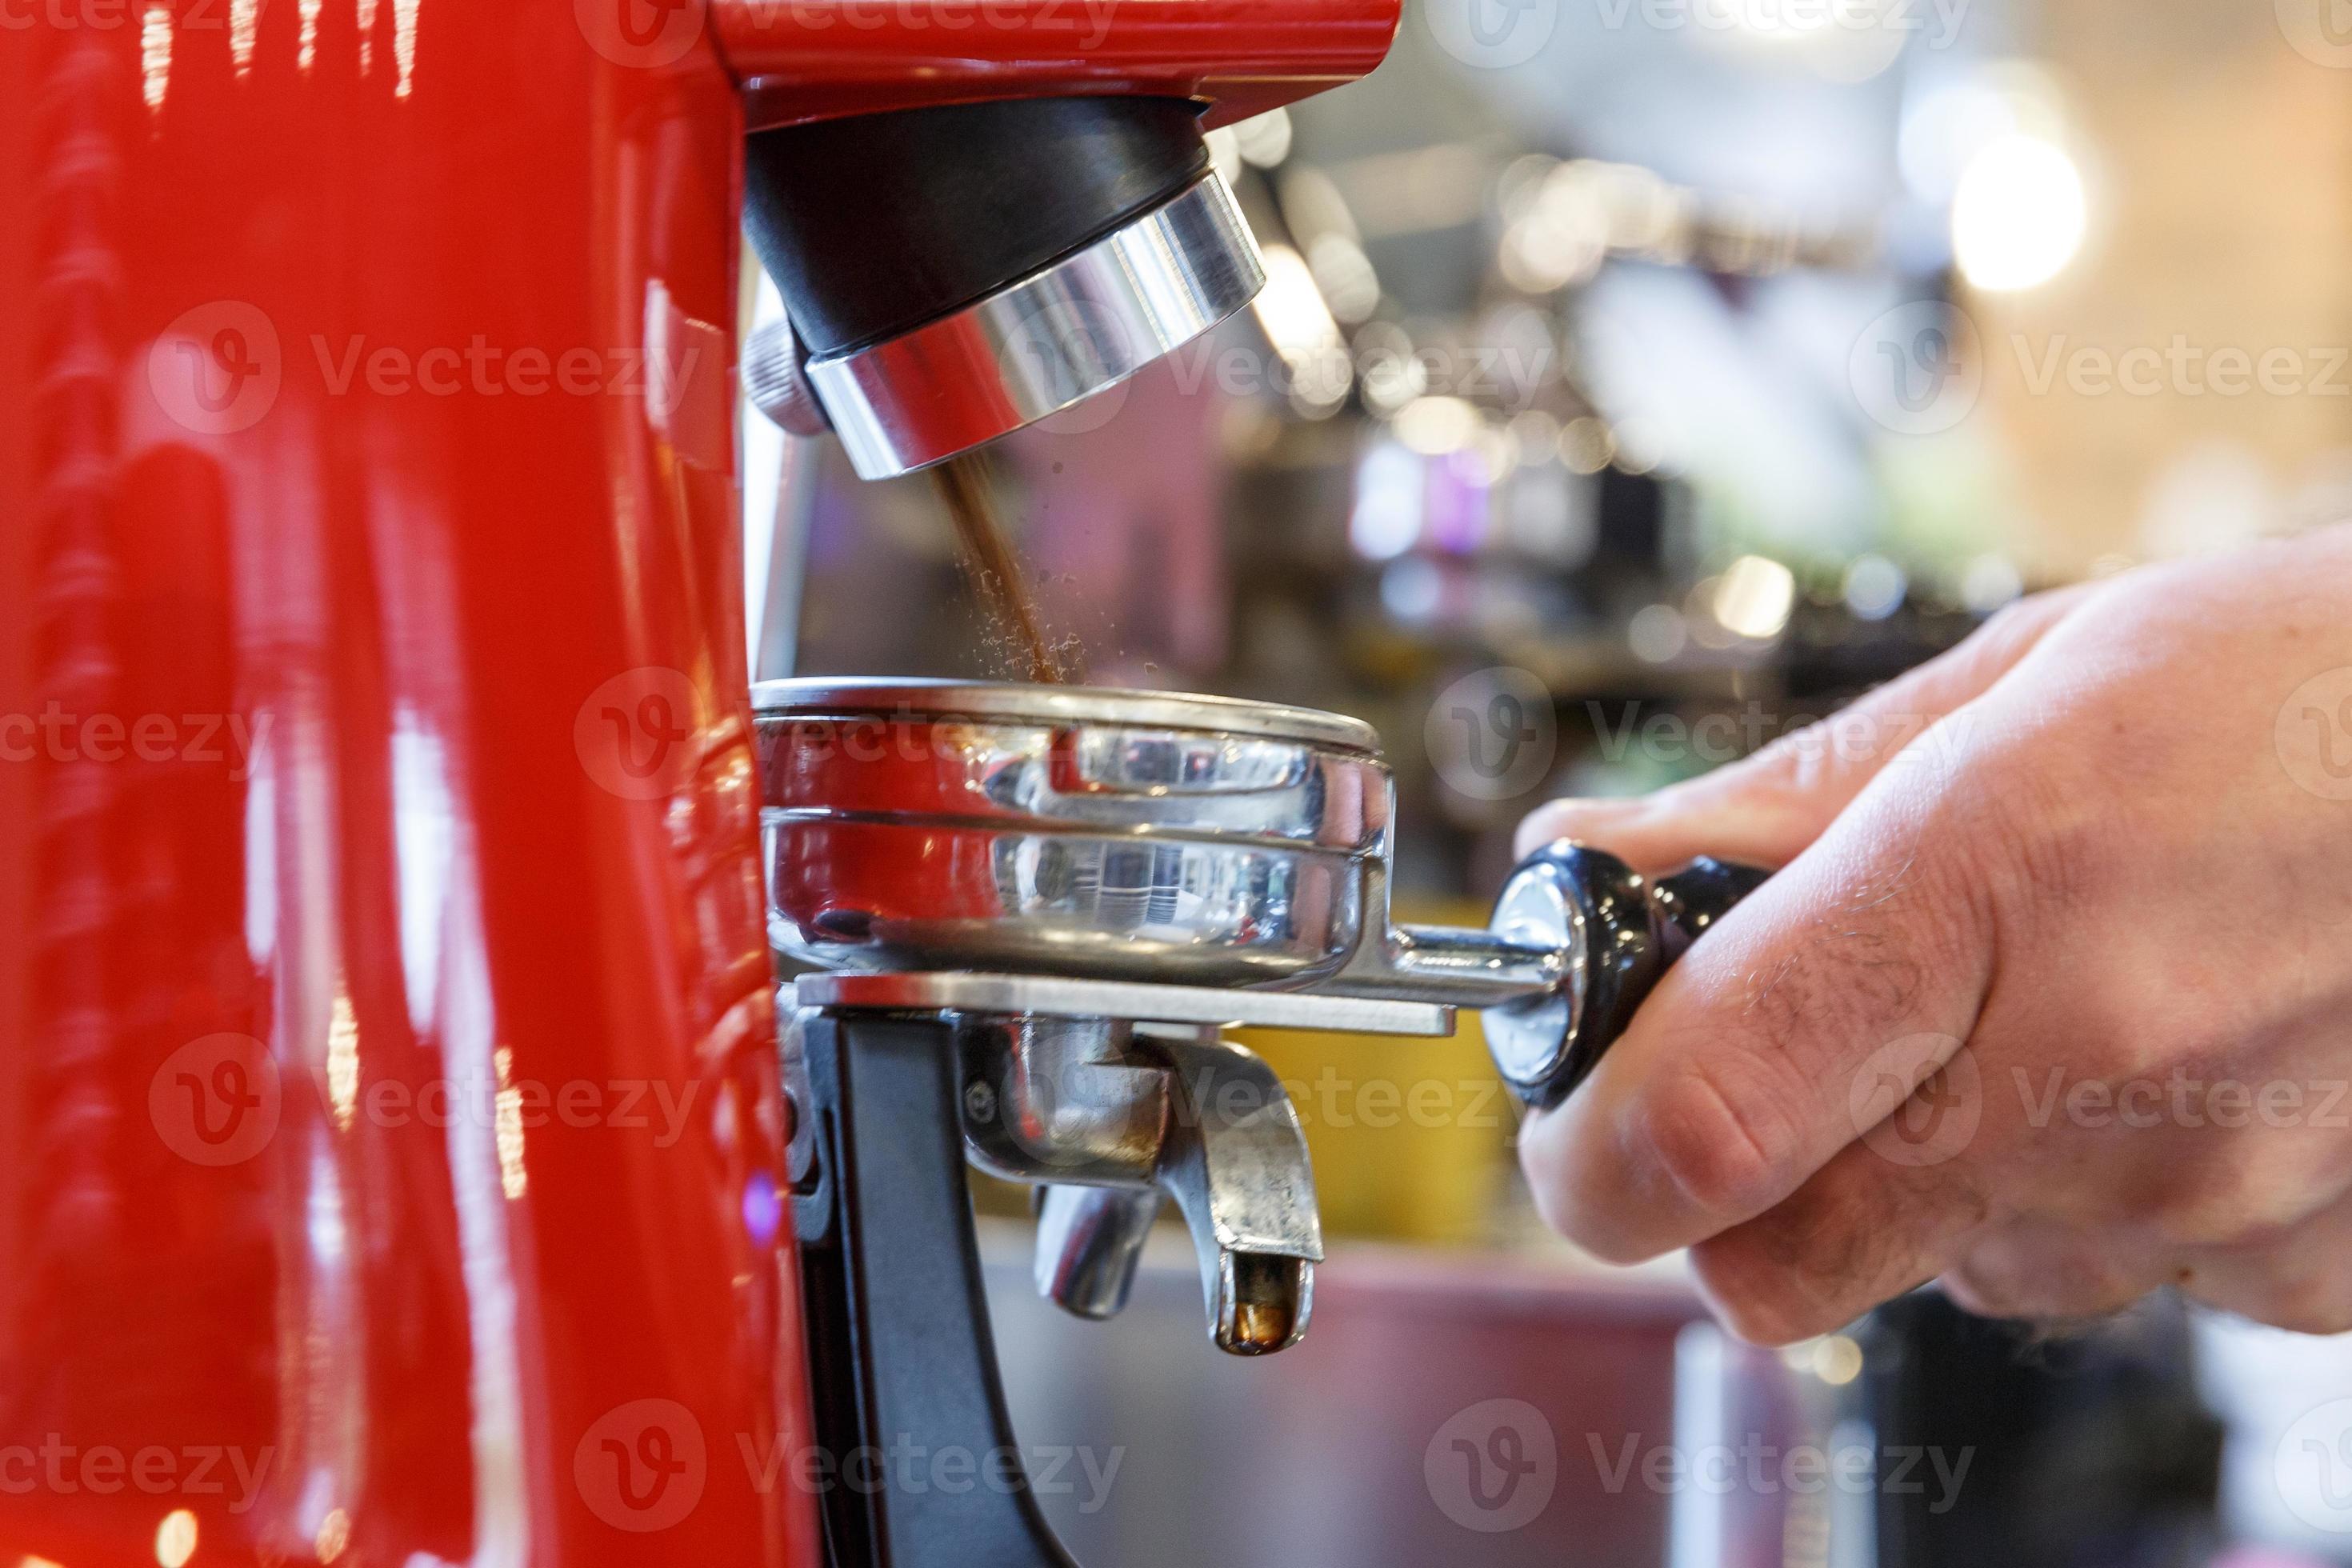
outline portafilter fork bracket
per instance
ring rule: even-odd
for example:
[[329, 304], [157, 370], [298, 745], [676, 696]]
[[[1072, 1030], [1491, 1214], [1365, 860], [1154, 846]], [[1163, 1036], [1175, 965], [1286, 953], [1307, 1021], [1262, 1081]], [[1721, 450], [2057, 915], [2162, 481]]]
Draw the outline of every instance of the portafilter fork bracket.
[[794, 988], [805, 1016], [855, 1021], [862, 1016], [926, 1016], [949, 1030], [960, 1069], [959, 1118], [970, 1162], [1004, 1179], [1043, 1185], [1038, 1258], [1040, 1291], [1081, 1317], [1106, 1318], [1123, 1306], [1144, 1236], [1164, 1196], [1175, 1204], [1194, 1239], [1212, 1342], [1231, 1354], [1266, 1354], [1297, 1342], [1311, 1318], [1313, 1273], [1323, 1254], [1310, 1163], [1297, 1115], [1276, 1075], [1255, 1055], [1220, 1037], [1220, 1026], [1316, 1027], [1419, 1036], [1450, 1032], [1452, 1010], [1436, 1005], [1028, 976], [944, 973], [807, 975]]

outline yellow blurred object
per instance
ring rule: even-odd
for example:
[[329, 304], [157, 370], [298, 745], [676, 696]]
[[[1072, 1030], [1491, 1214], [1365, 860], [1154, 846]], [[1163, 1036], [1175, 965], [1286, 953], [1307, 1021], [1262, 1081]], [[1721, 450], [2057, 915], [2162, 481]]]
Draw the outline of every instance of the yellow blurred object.
[[[1475, 1012], [1465, 1012], [1453, 1038], [1439, 1040], [1279, 1031], [1234, 1031], [1233, 1038], [1261, 1055], [1280, 1074], [1297, 1106], [1309, 1145], [1326, 1234], [1441, 1244], [1478, 1244], [1494, 1240], [1520, 1107], [1504, 1088], [1487, 1055]], [[1400, 921], [1483, 927], [1487, 915], [1484, 906], [1433, 902], [1395, 911]]]

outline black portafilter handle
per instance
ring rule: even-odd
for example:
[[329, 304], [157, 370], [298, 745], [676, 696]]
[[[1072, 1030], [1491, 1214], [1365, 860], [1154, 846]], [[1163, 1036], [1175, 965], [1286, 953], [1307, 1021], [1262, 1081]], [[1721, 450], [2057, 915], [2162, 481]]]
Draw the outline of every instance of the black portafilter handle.
[[1503, 1077], [1522, 1100], [1538, 1108], [1555, 1107], [1584, 1081], [1671, 965], [1721, 917], [1769, 879], [1769, 871], [1703, 857], [1667, 875], [1646, 879], [1613, 855], [1563, 838], [1534, 853], [1515, 870], [1496, 904], [1492, 930], [1515, 942], [1549, 945], [1564, 955], [1567, 971], [1562, 984], [1549, 993], [1485, 1010], [1486, 1043]]

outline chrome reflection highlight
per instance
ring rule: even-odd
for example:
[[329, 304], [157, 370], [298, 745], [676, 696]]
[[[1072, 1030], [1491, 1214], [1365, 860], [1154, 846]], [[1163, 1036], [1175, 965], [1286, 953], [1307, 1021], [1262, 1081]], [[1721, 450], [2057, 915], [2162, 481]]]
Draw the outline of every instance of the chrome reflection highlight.
[[757, 687], [771, 942], [782, 951], [820, 968], [877, 970], [967, 968], [1207, 985], [1306, 983], [1335, 973], [1360, 943], [1366, 888], [1385, 848], [1391, 782], [1362, 725], [1333, 716], [1219, 700], [1067, 689], [789, 681]]
[[922, 468], [1050, 416], [1124, 380], [1249, 303], [1266, 276], [1250, 229], [1223, 177], [1212, 172], [1171, 199], [1062, 260], [959, 310], [884, 342], [806, 363], [805, 374], [861, 478], [887, 478]]

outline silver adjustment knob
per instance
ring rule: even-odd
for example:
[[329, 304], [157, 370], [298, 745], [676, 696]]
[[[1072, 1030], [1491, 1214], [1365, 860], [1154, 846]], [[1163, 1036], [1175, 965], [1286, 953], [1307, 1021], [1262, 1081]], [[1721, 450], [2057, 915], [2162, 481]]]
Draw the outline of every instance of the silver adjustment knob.
[[746, 341], [741, 359], [741, 375], [747, 399], [772, 422], [791, 434], [807, 437], [826, 434], [831, 426], [804, 373], [799, 348], [789, 321], [777, 321], [756, 329]]

